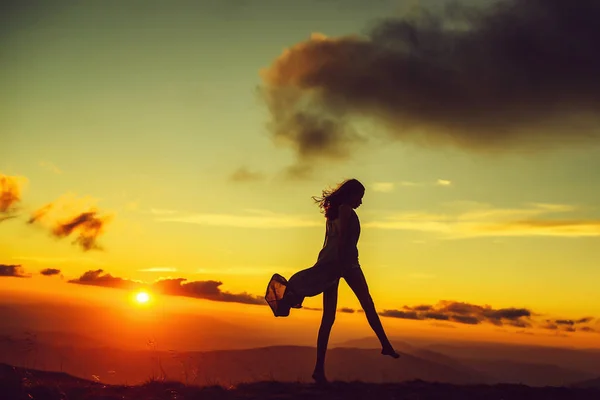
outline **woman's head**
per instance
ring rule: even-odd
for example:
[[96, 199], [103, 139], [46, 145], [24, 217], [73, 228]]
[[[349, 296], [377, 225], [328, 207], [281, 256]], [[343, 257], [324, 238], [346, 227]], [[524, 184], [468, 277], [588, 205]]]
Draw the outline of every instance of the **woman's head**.
[[362, 199], [365, 192], [365, 187], [356, 179], [348, 179], [339, 184], [335, 189], [327, 190], [323, 190], [322, 197], [312, 197], [323, 211], [327, 219], [337, 219], [338, 209], [341, 204], [346, 204], [354, 208], [359, 207], [362, 203]]

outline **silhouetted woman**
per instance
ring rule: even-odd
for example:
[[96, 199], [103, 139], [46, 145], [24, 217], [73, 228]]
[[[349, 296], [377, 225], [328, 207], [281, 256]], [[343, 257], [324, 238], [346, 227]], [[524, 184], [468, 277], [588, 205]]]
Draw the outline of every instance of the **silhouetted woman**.
[[394, 350], [385, 333], [369, 292], [367, 283], [359, 263], [357, 245], [360, 234], [360, 222], [354, 210], [360, 206], [365, 192], [364, 186], [356, 178], [345, 181], [333, 190], [324, 190], [321, 197], [312, 197], [326, 216], [326, 233], [323, 247], [314, 266], [296, 273], [287, 281], [281, 276], [275, 273], [267, 288], [266, 299], [276, 316], [288, 316], [291, 308], [301, 308], [304, 298], [323, 293], [323, 314], [317, 340], [317, 356], [315, 368], [312, 377], [318, 384], [327, 382], [324, 369], [325, 357], [329, 338], [336, 314], [339, 279], [343, 277], [357, 297], [371, 327], [377, 336], [382, 346], [382, 354], [398, 358], [399, 356]]

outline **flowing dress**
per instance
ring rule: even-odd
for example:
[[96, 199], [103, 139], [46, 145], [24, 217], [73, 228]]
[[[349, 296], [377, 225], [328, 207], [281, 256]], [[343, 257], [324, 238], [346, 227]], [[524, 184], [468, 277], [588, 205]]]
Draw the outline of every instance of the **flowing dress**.
[[[288, 280], [279, 274], [274, 274], [268, 284], [265, 297], [275, 316], [285, 316], [289, 315], [290, 308], [301, 308], [304, 297], [310, 297], [320, 294], [338, 281], [349, 268], [359, 268], [357, 244], [360, 233], [360, 225], [357, 214], [352, 210], [351, 216], [348, 227], [349, 231], [344, 244], [340, 230], [340, 222], [339, 218], [332, 220], [327, 219], [324, 244], [318, 255], [316, 263], [311, 267], [297, 272]], [[343, 253], [339, 252], [340, 246], [343, 246]]]

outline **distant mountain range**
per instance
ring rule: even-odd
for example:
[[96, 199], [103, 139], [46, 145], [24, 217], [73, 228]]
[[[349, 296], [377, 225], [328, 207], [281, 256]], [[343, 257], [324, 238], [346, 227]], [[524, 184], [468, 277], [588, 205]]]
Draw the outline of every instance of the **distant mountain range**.
[[[296, 382], [310, 381], [315, 359], [315, 349], [310, 346], [289, 346], [283, 340], [290, 340], [284, 335], [266, 332], [259, 326], [241, 327], [232, 322], [202, 315], [180, 315], [157, 327], [141, 319], [132, 324], [120, 323], [104, 309], [86, 306], [58, 305], [29, 306], [25, 305], [0, 305], [0, 362], [23, 367], [66, 372], [85, 379], [96, 379], [113, 384], [142, 382], [152, 377], [161, 377], [196, 384], [219, 383], [225, 384], [269, 380]], [[411, 337], [390, 338], [402, 358], [395, 360], [381, 355], [376, 337], [332, 343], [327, 355], [327, 374], [331, 380], [374, 382], [398, 382], [416, 380], [462, 384], [520, 383], [531, 386], [595, 385], [600, 376], [600, 351], [493, 343], [448, 342], [441, 339], [437, 342]], [[158, 344], [147, 341], [146, 333], [152, 333]], [[170, 349], [193, 349], [197, 351], [175, 351]], [[27, 326], [29, 333], [22, 331]]]
[[[187, 383], [205, 384], [212, 383], [226, 384], [267, 380], [294, 382], [309, 382], [315, 358], [315, 348], [306, 346], [274, 346], [248, 349], [189, 352], [138, 350], [124, 350], [107, 347], [84, 347], [57, 345], [38, 342], [35, 349], [27, 351], [7, 341], [0, 341], [0, 362], [21, 366], [35, 367], [47, 370], [62, 371], [87, 379], [97, 379], [110, 384], [139, 383], [153, 377], [162, 377]], [[415, 380], [461, 384], [521, 383], [530, 386], [565, 386], [578, 384], [585, 381], [593, 382], [600, 374], [592, 370], [570, 366], [562, 366], [559, 360], [555, 363], [487, 358], [473, 358], [471, 353], [465, 350], [468, 357], [458, 357], [396, 341], [396, 346], [402, 357], [396, 360], [381, 355], [378, 349], [368, 349], [352, 347], [334, 347], [327, 352], [327, 371], [329, 379], [342, 381], [385, 382], [399, 382]], [[590, 353], [588, 361], [583, 354], [579, 355], [583, 361], [580, 366], [595, 358], [596, 368], [600, 365], [600, 354]], [[508, 354], [511, 346], [506, 345]]]

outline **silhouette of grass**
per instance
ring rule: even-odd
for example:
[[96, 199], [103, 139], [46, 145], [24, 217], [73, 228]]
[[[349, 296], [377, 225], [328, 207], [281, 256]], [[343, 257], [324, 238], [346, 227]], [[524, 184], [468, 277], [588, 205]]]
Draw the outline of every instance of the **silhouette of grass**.
[[552, 400], [567, 399], [572, 400], [600, 398], [600, 390], [596, 389], [555, 387], [534, 388], [523, 385], [506, 384], [492, 385], [457, 385], [427, 382], [419, 380], [401, 383], [380, 384], [359, 382], [333, 382], [324, 388], [313, 384], [270, 381], [247, 383], [226, 387], [220, 385], [202, 386], [187, 385], [181, 382], [150, 378], [145, 382], [137, 386], [119, 385], [108, 385], [98, 382], [77, 378], [64, 373], [33, 370], [0, 364], [0, 398], [10, 400], [174, 400], [194, 399], [215, 400], [262, 399], [268, 400], [281, 399], [342, 399], [346, 400], [365, 399], [395, 400], [410, 399], [467, 399], [472, 400], [487, 399], [537, 399]]

